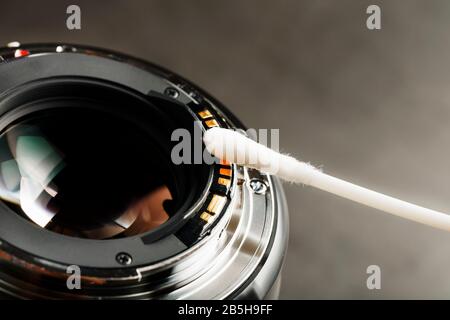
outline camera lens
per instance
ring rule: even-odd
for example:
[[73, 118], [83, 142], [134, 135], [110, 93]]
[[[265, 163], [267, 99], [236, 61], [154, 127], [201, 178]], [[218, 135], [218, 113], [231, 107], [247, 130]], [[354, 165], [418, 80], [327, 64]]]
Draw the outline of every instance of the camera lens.
[[[17, 56], [12, 48], [0, 49], [0, 297], [76, 299], [192, 299], [275, 298], [279, 287], [279, 276], [287, 243], [287, 211], [282, 188], [277, 179], [257, 171], [222, 161], [205, 161], [206, 152], [202, 140], [202, 133], [213, 127], [245, 129], [238, 119], [219, 102], [198, 87], [174, 73], [144, 61], [108, 50], [70, 45], [50, 44], [20, 46], [27, 55]], [[67, 280], [73, 266], [79, 267], [81, 287], [76, 290], [68, 289]], [[264, 185], [263, 191], [254, 189], [254, 185]]]

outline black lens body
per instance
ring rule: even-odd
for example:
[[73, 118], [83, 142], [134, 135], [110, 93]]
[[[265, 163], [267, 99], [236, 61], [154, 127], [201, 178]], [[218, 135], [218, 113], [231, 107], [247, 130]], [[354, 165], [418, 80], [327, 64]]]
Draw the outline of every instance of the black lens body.
[[[205, 147], [195, 130], [202, 132], [214, 126], [243, 129], [242, 124], [223, 105], [199, 88], [176, 74], [141, 60], [101, 49], [71, 45], [22, 45], [19, 58], [11, 47], [0, 50], [0, 295], [19, 298], [94, 299], [200, 298], [263, 298], [276, 291], [278, 277], [287, 243], [287, 212], [282, 190], [278, 182], [263, 174], [223, 162], [174, 164], [171, 153], [179, 141], [173, 138], [174, 130], [184, 129], [193, 139], [188, 151], [194, 154], [198, 145]], [[82, 288], [78, 290], [67, 289], [69, 266], [78, 266], [81, 271]], [[246, 183], [247, 179], [259, 179], [269, 187], [267, 195], [251, 195], [251, 190]], [[212, 281], [209, 289], [198, 289], [207, 281]], [[225, 263], [237, 258], [236, 263]]]

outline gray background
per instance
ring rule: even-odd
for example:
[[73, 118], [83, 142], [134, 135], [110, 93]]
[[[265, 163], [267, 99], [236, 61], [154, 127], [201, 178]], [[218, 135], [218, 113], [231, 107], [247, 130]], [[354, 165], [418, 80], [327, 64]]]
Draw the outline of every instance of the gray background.
[[[259, 0], [219, 1], [72, 1], [82, 7], [82, 31], [68, 31], [65, 27], [65, 7], [73, 2], [56, 1], [2, 1], [0, 5], [0, 41], [4, 43], [15, 40], [26, 42], [71, 42], [107, 47], [147, 59], [180, 73], [203, 87], [227, 105], [251, 128], [281, 128], [281, 149], [323, 167], [329, 173], [432, 208], [450, 212], [450, 168], [449, 164], [450, 121], [449, 1], [263, 1]], [[291, 213], [291, 237], [284, 273], [281, 298], [450, 298], [450, 234], [384, 214], [309, 188], [285, 185]], [[365, 8], [374, 2], [382, 7], [382, 31], [368, 31], [365, 26]], [[380, 265], [382, 272], [382, 290], [369, 291], [366, 287], [366, 267], [372, 264]]]

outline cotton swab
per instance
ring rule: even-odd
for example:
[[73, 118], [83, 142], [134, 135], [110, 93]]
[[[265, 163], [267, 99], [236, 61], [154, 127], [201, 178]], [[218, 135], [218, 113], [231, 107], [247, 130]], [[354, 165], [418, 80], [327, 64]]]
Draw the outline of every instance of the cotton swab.
[[227, 129], [215, 127], [207, 130], [204, 136], [204, 142], [208, 151], [218, 158], [240, 165], [254, 168], [292, 182], [311, 186], [359, 203], [411, 220], [443, 230], [450, 231], [450, 216], [444, 213], [421, 207], [359, 186], [326, 174], [308, 163], [299, 161], [292, 157], [281, 154], [258, 143], [238, 132]]

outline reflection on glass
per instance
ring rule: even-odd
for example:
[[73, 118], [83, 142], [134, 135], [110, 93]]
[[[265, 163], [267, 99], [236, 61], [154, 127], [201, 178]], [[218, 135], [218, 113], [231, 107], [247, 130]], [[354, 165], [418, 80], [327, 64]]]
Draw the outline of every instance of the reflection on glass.
[[[104, 115], [92, 113], [87, 117], [78, 118], [74, 115], [60, 114], [31, 119], [9, 127], [0, 136], [0, 197], [19, 214], [43, 228], [66, 235], [94, 239], [104, 239], [137, 235], [154, 229], [169, 219], [170, 215], [164, 206], [174, 198], [166, 181], [168, 174], [154, 150], [146, 147], [143, 137], [135, 133], [136, 129], [118, 126], [118, 119], [107, 119]], [[76, 128], [79, 132], [79, 121], [83, 121], [82, 132], [73, 133]]]

